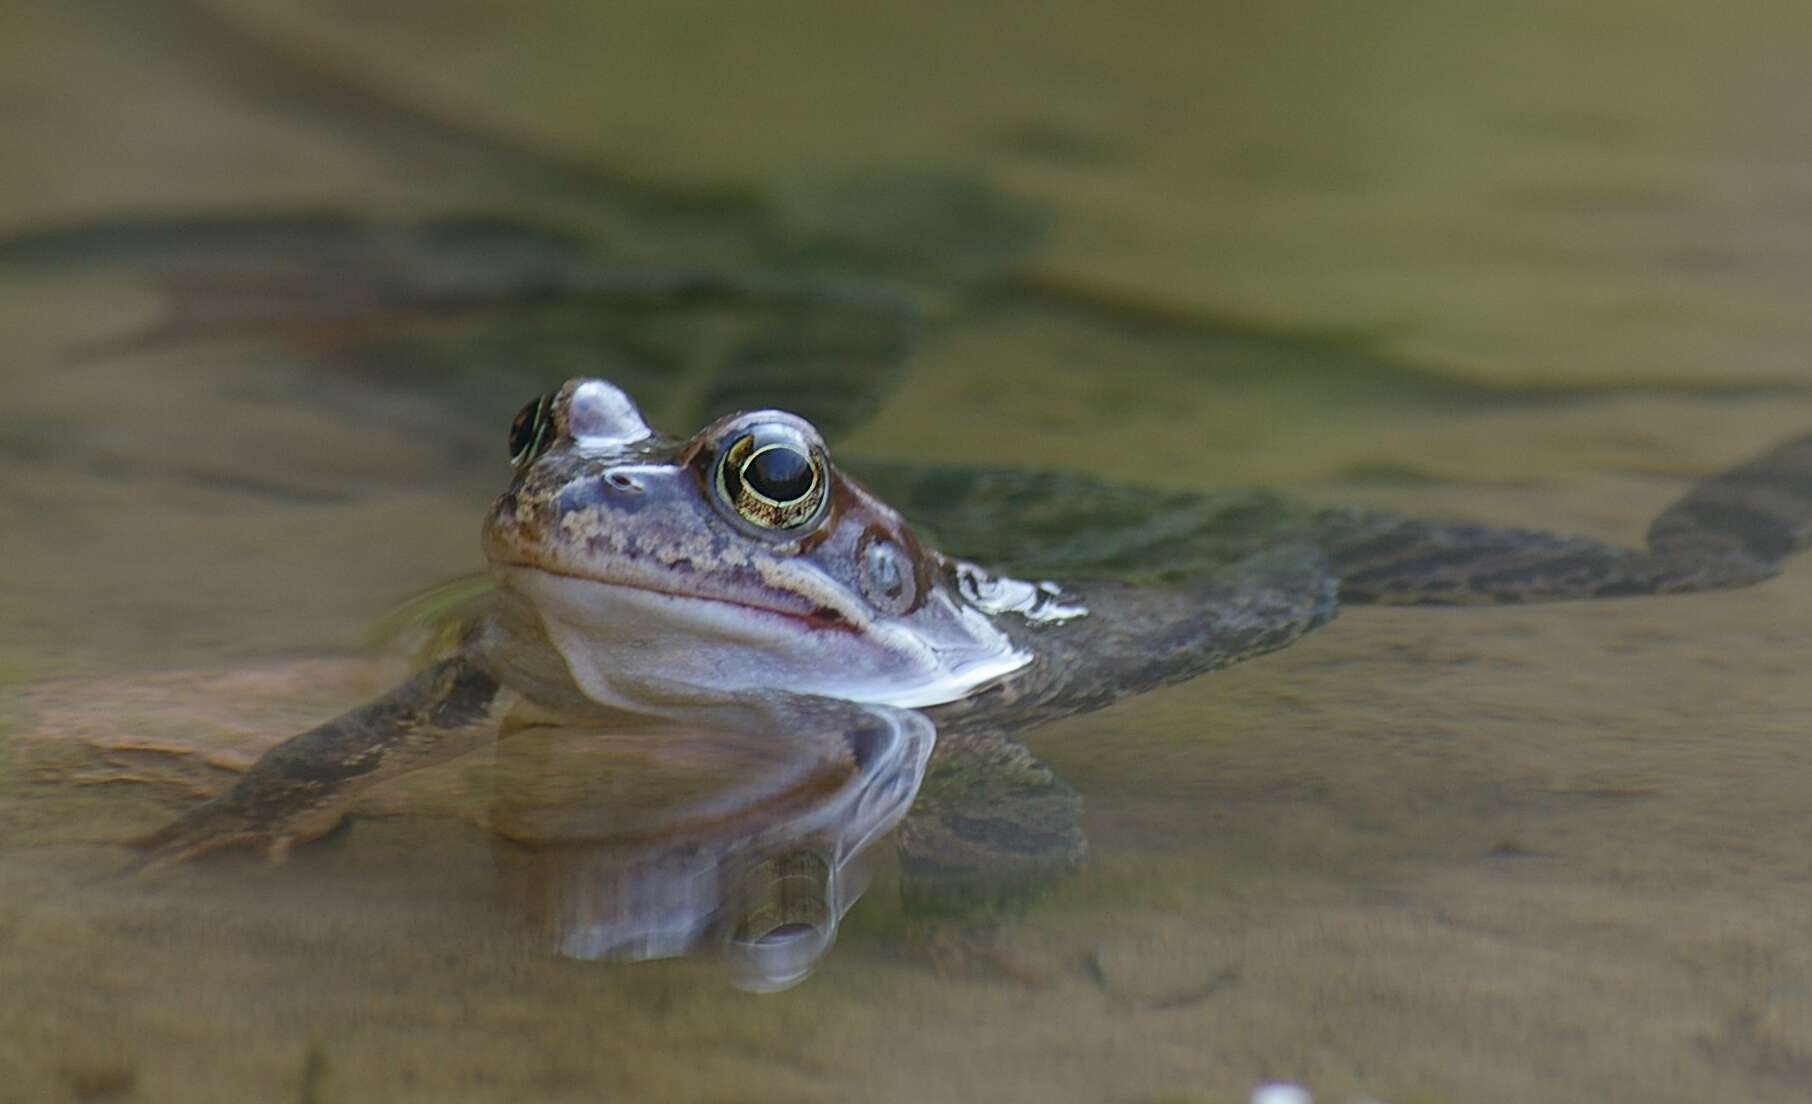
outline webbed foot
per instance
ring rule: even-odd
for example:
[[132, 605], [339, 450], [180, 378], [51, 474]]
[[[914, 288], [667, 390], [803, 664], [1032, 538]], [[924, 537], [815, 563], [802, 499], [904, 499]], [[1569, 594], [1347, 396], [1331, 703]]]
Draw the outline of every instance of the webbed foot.
[[1785, 442], [1745, 463], [1701, 482], [1655, 519], [1648, 532], [1648, 545], [1657, 552], [1716, 557], [1741, 557], [1769, 572], [1784, 559], [1812, 545], [1812, 433]]
[[1412, 604], [1515, 603], [1692, 592], [1752, 585], [1775, 575], [1786, 558], [1812, 545], [1812, 434], [1786, 442], [1737, 467], [1700, 482], [1652, 523], [1644, 550], [1623, 549], [1583, 538], [1534, 531], [1405, 518], [1364, 510], [1327, 510], [1316, 516], [1315, 540], [1328, 550], [1345, 603]]

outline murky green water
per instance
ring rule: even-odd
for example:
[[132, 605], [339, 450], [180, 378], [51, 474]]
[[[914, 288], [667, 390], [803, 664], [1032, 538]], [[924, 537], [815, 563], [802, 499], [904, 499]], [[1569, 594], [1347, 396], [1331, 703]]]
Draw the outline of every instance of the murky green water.
[[[737, 994], [712, 964], [586, 965], [545, 956], [501, 920], [490, 843], [468, 816], [480, 779], [455, 764], [278, 869], [229, 858], [150, 882], [110, 883], [124, 836], [152, 827], [217, 776], [133, 761], [164, 784], [102, 783], [94, 740], [182, 744], [194, 727], [255, 744], [368, 695], [390, 672], [348, 658], [399, 595], [478, 565], [476, 522], [503, 479], [503, 429], [519, 402], [573, 371], [635, 372], [634, 357], [567, 314], [337, 342], [333, 324], [260, 332], [211, 316], [175, 341], [118, 347], [167, 315], [148, 268], [192, 228], [160, 239], [66, 235], [0, 266], [7, 388], [0, 456], [0, 1100], [913, 1100], [1240, 1101], [1263, 1079], [1300, 1080], [1322, 1101], [1801, 1100], [1812, 1094], [1812, 885], [1804, 812], [1812, 795], [1812, 563], [1755, 590], [1663, 600], [1486, 610], [1354, 611], [1288, 652], [1032, 734], [1034, 749], [1086, 795], [1092, 860], [1086, 874], [997, 931], [925, 934], [905, 922], [884, 871], [815, 978], [774, 997]], [[1308, 498], [1535, 526], [1627, 542], [1688, 483], [1811, 425], [1812, 148], [1803, 131], [1809, 14], [1775, 5], [1342, 5], [774, 6], [158, 1], [0, 13], [0, 230], [13, 234], [127, 215], [307, 212], [402, 220], [475, 213], [560, 233], [482, 247], [467, 279], [582, 243], [625, 264], [887, 279], [931, 303], [934, 318], [911, 374], [840, 447], [851, 455], [1056, 467], [1177, 488], [1266, 485]], [[308, 269], [312, 237], [292, 229], [249, 242], [226, 278]]]

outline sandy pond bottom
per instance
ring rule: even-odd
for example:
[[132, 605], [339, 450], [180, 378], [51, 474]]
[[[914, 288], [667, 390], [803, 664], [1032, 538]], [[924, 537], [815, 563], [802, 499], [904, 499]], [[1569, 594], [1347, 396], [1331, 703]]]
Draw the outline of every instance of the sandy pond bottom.
[[[396, 663], [342, 658], [189, 661], [289, 632], [317, 640], [358, 619], [301, 605], [295, 624], [249, 617], [236, 606], [180, 623], [213, 634], [166, 663], [90, 660], [80, 679], [28, 675], [0, 719], [0, 1101], [968, 1101], [1243, 1102], [1262, 1080], [1300, 1081], [1326, 1102], [1803, 1101], [1812, 1095], [1812, 878], [1804, 816], [1812, 800], [1812, 561], [1800, 559], [1768, 585], [1728, 594], [1506, 609], [1356, 610], [1282, 654], [1030, 734], [1036, 751], [1086, 795], [1092, 859], [1087, 871], [1008, 925], [917, 928], [904, 919], [885, 869], [817, 974], [795, 990], [763, 998], [736, 992], [712, 960], [619, 966], [557, 960], [512, 926], [483, 820], [486, 755], [436, 768], [369, 802], [351, 828], [272, 867], [231, 855], [149, 879], [119, 880], [123, 839], [157, 825], [270, 743], [371, 694], [397, 676]], [[1538, 471], [1525, 481], [1310, 485], [1303, 492], [1426, 514], [1480, 517], [1627, 541], [1687, 482], [1812, 422], [1806, 404], [1629, 401], [1400, 424], [1387, 456], [1441, 458], [1472, 471]], [[388, 498], [361, 512], [468, 533], [473, 512], [460, 503]], [[363, 562], [313, 549], [316, 578], [295, 592], [393, 593], [393, 580], [342, 577]], [[253, 545], [271, 517], [206, 511], [170, 504]], [[107, 500], [63, 495], [70, 532], [114, 518]], [[1332, 421], [1328, 449], [1370, 452], [1368, 428]], [[54, 578], [64, 553], [48, 544], [14, 566]], [[138, 597], [176, 607], [190, 591], [139, 587]], [[262, 565], [234, 560], [221, 568], [250, 588]], [[897, 410], [954, 385], [934, 373]], [[48, 597], [31, 607], [70, 633]], [[298, 561], [311, 545], [272, 545]]]
[[[999, 929], [916, 930], [903, 919], [885, 871], [817, 975], [795, 990], [763, 998], [737, 993], [708, 960], [623, 967], [556, 960], [512, 928], [478, 810], [484, 800], [484, 758], [446, 765], [371, 803], [351, 829], [273, 868], [231, 855], [153, 879], [118, 881], [123, 839], [156, 825], [268, 743], [369, 695], [396, 675], [395, 665], [332, 658], [387, 597], [466, 565], [483, 493], [373, 492], [344, 506], [257, 506], [141, 471], [129, 482], [69, 467], [4, 467], [7, 501], [46, 538], [9, 550], [10, 601], [29, 627], [0, 663], [0, 1020], [0, 1101], [345, 1101], [1244, 1101], [1260, 1081], [1285, 1078], [1312, 1087], [1318, 1102], [1803, 1101], [1812, 1097], [1812, 882], [1804, 812], [1812, 803], [1812, 560], [1753, 590], [1671, 599], [1487, 610], [1356, 610], [1282, 654], [1030, 734], [1036, 751], [1086, 795], [1092, 857], [1088, 872]], [[1556, 407], [1289, 420], [1292, 436], [1228, 474], [1233, 445], [1204, 465], [1164, 418], [1241, 420], [1270, 399], [1153, 372], [1174, 402], [1133, 407], [1071, 452], [985, 436], [966, 358], [1031, 364], [979, 339], [943, 346], [862, 445], [901, 456], [940, 412], [967, 411], [968, 437], [1016, 456], [1062, 456], [1110, 476], [1253, 482], [1423, 514], [1476, 517], [1627, 542], [1687, 483], [1812, 424], [1812, 406], [1796, 400], [1615, 397]], [[1051, 393], [1084, 409], [1103, 382], [1082, 371], [1045, 374]], [[392, 472], [410, 442], [376, 437], [371, 470]], [[1342, 481], [1364, 459], [1421, 478]], [[74, 393], [131, 377], [57, 377]]]
[[389, 667], [315, 661], [239, 671], [46, 684], [14, 716], [0, 863], [0, 1100], [1242, 1100], [1262, 1079], [1300, 1080], [1322, 1101], [1803, 1100], [1812, 1072], [1812, 886], [1803, 831], [1812, 695], [1797, 660], [1812, 642], [1812, 577], [1802, 564], [1766, 589], [1669, 601], [1469, 612], [1361, 611], [1283, 655], [1042, 732], [1036, 747], [1090, 797], [1091, 869], [1011, 926], [913, 930], [900, 919], [885, 873], [818, 974], [797, 990], [763, 998], [733, 992], [712, 961], [612, 967], [551, 959], [505, 920], [486, 834], [471, 822], [486, 781], [483, 756], [435, 770], [372, 805], [352, 829], [273, 867], [232, 856], [152, 879], [113, 881], [124, 854], [112, 844], [226, 777], [196, 758], [93, 756], [93, 744], [185, 742], [229, 764], [302, 721], [381, 686]]

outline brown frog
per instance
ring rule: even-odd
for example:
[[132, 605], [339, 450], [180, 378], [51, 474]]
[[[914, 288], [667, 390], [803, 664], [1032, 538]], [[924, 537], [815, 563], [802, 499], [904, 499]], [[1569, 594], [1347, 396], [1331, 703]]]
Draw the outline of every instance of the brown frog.
[[[1084, 851], [1077, 796], [1009, 734], [1283, 647], [1330, 619], [1342, 603], [1496, 603], [1678, 592], [1755, 583], [1812, 540], [1812, 435], [1793, 440], [1697, 487], [1656, 519], [1642, 552], [1544, 533], [1409, 519], [1371, 511], [1288, 507], [1268, 498], [1199, 499], [1199, 525], [1163, 529], [1169, 553], [1202, 544], [1201, 565], [1157, 586], [1113, 579], [1047, 581], [1006, 576], [929, 546], [894, 508], [835, 466], [812, 424], [780, 410], [734, 413], [681, 440], [651, 431], [625, 392], [600, 379], [578, 379], [524, 407], [509, 433], [514, 476], [483, 524], [495, 594], [465, 628], [456, 650], [386, 695], [273, 748], [230, 790], [141, 841], [149, 864], [185, 859], [232, 844], [278, 853], [332, 829], [356, 793], [382, 780], [525, 730], [562, 728], [676, 744], [712, 732], [761, 748], [767, 765], [661, 815], [659, 835], [751, 865], [798, 867], [794, 854], [817, 853], [826, 880], [896, 823], [909, 902], [1006, 896], [1074, 866]], [[1081, 510], [1109, 519], [1124, 490], [1034, 473], [876, 470], [877, 480], [917, 508], [935, 488], [945, 507], [922, 512], [966, 549], [995, 547], [1008, 562], [1037, 564], [1039, 553], [998, 536], [1014, 522]], [[833, 890], [811, 926], [819, 951], [852, 894]]]

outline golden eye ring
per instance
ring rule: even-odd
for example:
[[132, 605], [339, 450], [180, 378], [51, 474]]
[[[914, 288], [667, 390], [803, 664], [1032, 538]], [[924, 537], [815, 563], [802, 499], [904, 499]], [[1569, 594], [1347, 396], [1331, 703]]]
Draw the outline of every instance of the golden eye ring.
[[758, 427], [736, 436], [722, 452], [717, 465], [716, 484], [719, 496], [742, 520], [764, 529], [784, 530], [802, 527], [818, 517], [826, 499], [825, 463], [820, 452], [783, 427]]

